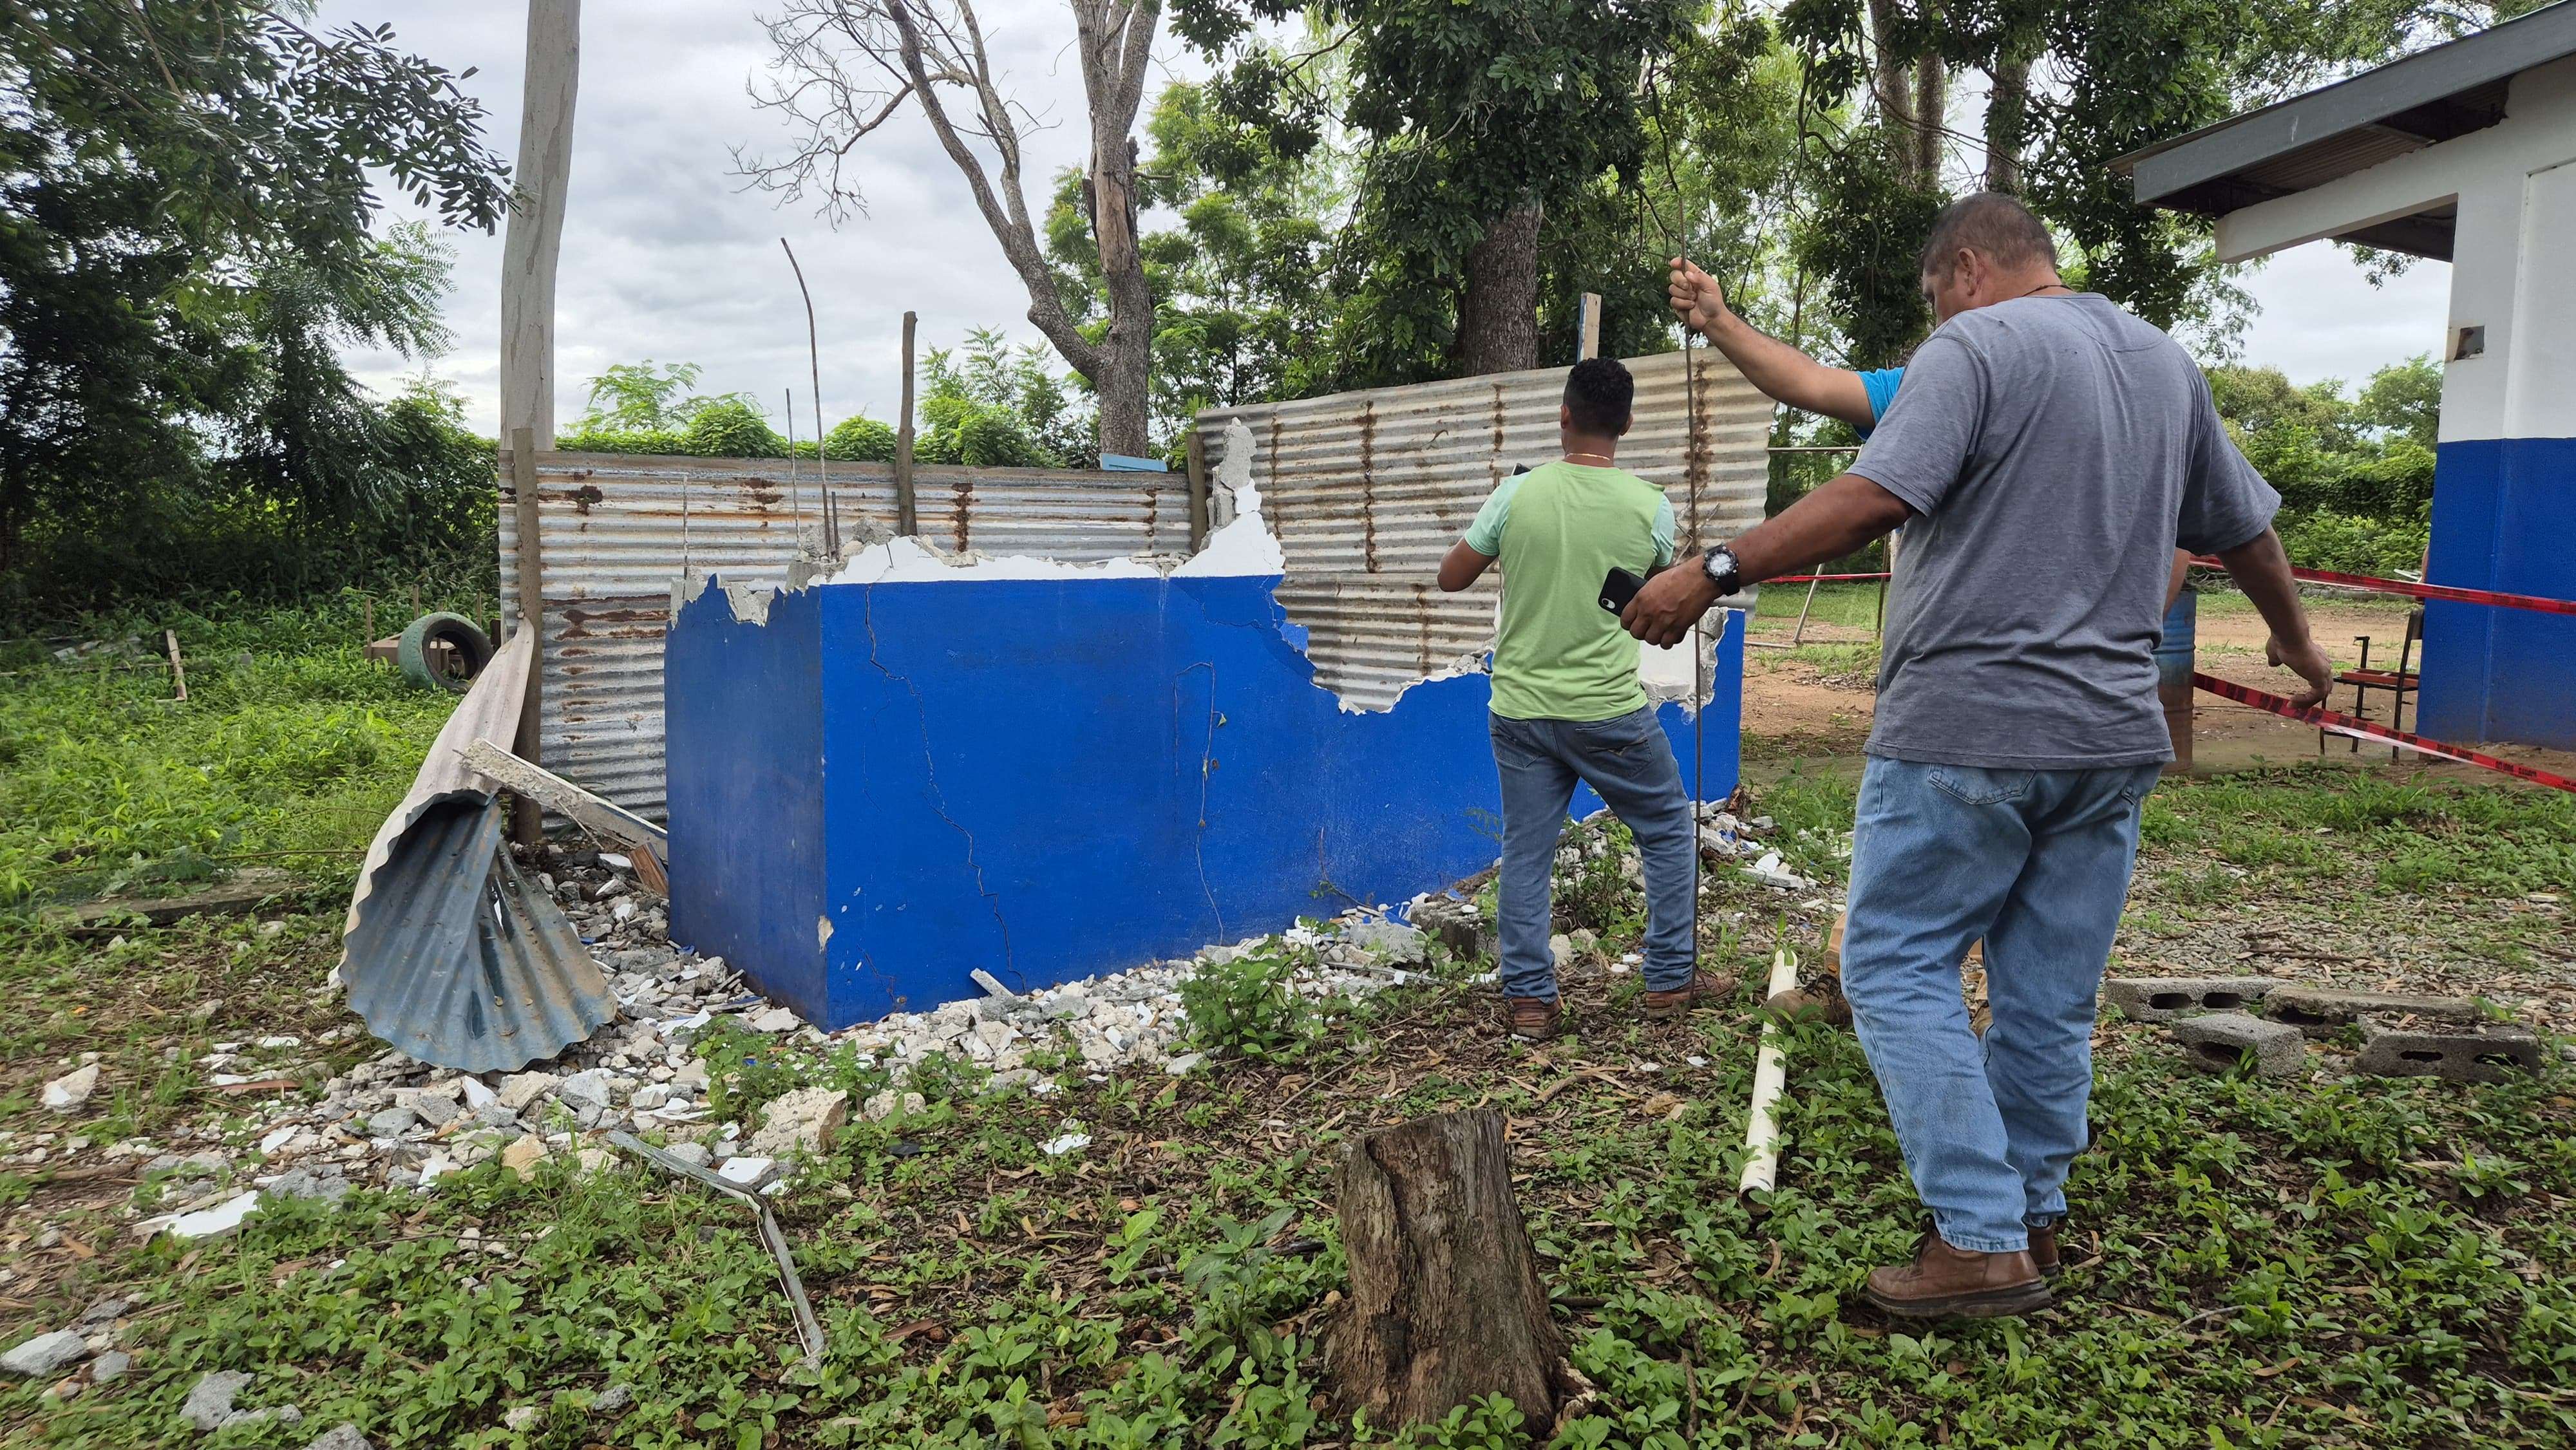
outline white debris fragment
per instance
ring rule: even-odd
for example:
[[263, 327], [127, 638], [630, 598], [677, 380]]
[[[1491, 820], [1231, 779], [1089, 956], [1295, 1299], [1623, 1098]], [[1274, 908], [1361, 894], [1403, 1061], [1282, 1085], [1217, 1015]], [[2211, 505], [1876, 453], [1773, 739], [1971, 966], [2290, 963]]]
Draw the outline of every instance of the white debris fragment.
[[178, 1215], [168, 1222], [166, 1230], [174, 1239], [191, 1240], [224, 1236], [234, 1232], [259, 1204], [261, 1194], [247, 1191], [214, 1207]]
[[718, 1176], [731, 1183], [747, 1187], [755, 1186], [767, 1179], [776, 1166], [776, 1161], [773, 1157], [750, 1155], [738, 1155], [727, 1159], [716, 1169]]
[[1042, 1150], [1051, 1156], [1060, 1156], [1086, 1148], [1092, 1143], [1090, 1134], [1079, 1132], [1069, 1132], [1041, 1144]]
[[45, 1083], [42, 1092], [42, 1103], [45, 1108], [58, 1113], [68, 1113], [80, 1109], [95, 1091], [101, 1075], [100, 1066], [94, 1062]]

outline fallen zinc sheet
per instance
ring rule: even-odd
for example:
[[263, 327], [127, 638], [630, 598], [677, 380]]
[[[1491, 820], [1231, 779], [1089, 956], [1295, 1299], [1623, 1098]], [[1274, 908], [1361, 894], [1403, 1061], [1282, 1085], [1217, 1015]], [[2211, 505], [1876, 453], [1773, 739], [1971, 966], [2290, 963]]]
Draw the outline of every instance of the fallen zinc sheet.
[[525, 699], [535, 634], [521, 628], [482, 673], [434, 741], [409, 793], [378, 831], [362, 867], [346, 919], [343, 956], [333, 976], [346, 989], [350, 1005], [376, 1037], [425, 1063], [470, 1072], [513, 1069], [554, 1054], [614, 1018], [618, 1003], [577, 932], [556, 903], [529, 882], [509, 856], [496, 783], [467, 764], [464, 752], [477, 738], [511, 739]]

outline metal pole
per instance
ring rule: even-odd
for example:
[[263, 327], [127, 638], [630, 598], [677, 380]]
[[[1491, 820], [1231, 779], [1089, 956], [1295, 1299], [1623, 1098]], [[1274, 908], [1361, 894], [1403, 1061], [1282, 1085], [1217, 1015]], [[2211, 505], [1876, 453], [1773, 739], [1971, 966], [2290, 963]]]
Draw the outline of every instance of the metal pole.
[[917, 314], [911, 310], [903, 314], [901, 366], [902, 370], [900, 415], [897, 432], [894, 478], [898, 516], [898, 534], [906, 537], [918, 534], [917, 505], [914, 482], [915, 345]]

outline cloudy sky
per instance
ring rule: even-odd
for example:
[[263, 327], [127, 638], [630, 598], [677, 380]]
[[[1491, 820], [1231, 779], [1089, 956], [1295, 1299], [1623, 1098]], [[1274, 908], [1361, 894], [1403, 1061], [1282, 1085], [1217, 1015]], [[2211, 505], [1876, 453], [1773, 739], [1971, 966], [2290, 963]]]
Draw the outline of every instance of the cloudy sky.
[[[586, 380], [608, 363], [651, 359], [702, 364], [704, 391], [750, 390], [778, 417], [782, 389], [796, 388], [803, 437], [811, 431], [803, 310], [777, 238], [793, 243], [816, 295], [827, 418], [862, 410], [889, 420], [897, 407], [900, 315], [917, 310], [923, 347], [953, 344], [972, 326], [999, 326], [1030, 342], [1023, 294], [925, 123], [910, 112], [862, 143], [853, 172], [868, 208], [835, 228], [803, 205], [785, 206], [734, 176], [733, 149], [775, 150], [789, 138], [780, 120], [753, 107], [745, 90], [770, 59], [757, 0], [592, 0], [586, 8], [574, 158], [558, 295], [558, 417], [565, 426], [582, 410]], [[2449, 268], [2431, 262], [2374, 291], [2339, 249], [2314, 244], [2278, 256], [2243, 280], [2262, 308], [2245, 337], [2246, 361], [2282, 367], [2295, 381], [2365, 377], [2374, 367], [2439, 347]], [[400, 44], [455, 69], [479, 68], [464, 86], [485, 104], [493, 148], [516, 158], [526, 0], [324, 0], [325, 23], [392, 21]], [[1009, 87], [1055, 126], [1030, 143], [1031, 205], [1042, 207], [1048, 178], [1083, 155], [1080, 77], [1061, 0], [987, 0], [978, 8]], [[496, 429], [499, 236], [456, 234], [455, 288], [447, 310], [456, 345], [430, 366], [461, 388], [478, 431]], [[351, 360], [366, 380], [387, 387], [418, 363], [364, 354]], [[1156, 50], [1162, 76], [1199, 73], [1185, 47], [1167, 36]]]

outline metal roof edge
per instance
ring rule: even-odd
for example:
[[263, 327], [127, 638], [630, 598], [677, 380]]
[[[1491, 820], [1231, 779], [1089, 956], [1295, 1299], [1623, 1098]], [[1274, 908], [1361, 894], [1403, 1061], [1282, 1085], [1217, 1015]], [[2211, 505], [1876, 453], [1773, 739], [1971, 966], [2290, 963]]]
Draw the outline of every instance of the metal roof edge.
[[[2132, 176], [2134, 199], [2144, 205], [2286, 152], [2544, 65], [2576, 53], [2576, 3], [2560, 2], [2312, 90], [2119, 156], [2108, 164], [2115, 173]], [[2194, 166], [2172, 153], [2208, 150]], [[2162, 158], [2173, 158], [2141, 177], [2140, 166]]]

